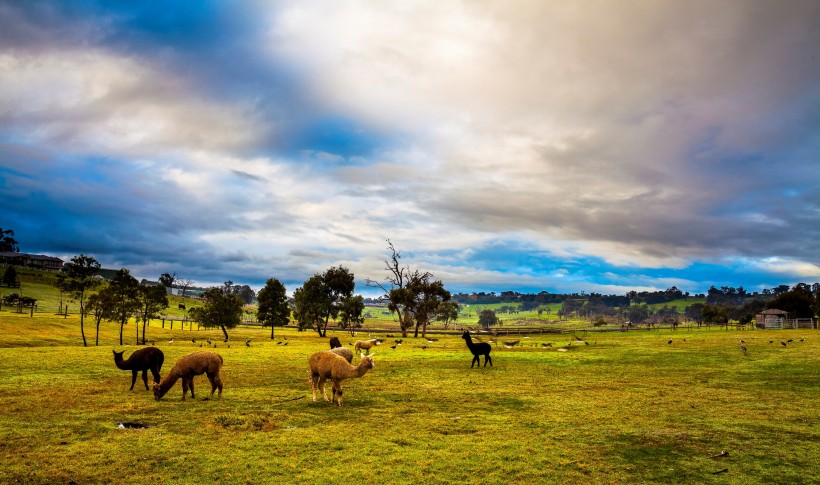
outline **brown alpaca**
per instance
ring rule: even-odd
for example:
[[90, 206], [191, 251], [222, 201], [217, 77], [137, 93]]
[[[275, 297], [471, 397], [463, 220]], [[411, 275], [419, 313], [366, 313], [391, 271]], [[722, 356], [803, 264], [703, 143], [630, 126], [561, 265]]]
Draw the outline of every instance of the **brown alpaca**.
[[220, 370], [223, 364], [223, 359], [219, 354], [209, 351], [197, 351], [179, 359], [163, 381], [159, 384], [155, 383], [153, 391], [155, 399], [159, 400], [172, 388], [178, 379], [182, 379], [183, 394], [182, 398], [183, 402], [190, 387], [191, 397], [195, 400], [193, 377], [205, 373], [212, 386], [211, 397], [218, 388], [218, 396], [221, 397], [223, 386], [220, 376]]
[[138, 374], [141, 371], [146, 390], [149, 390], [147, 375], [148, 370], [152, 373], [154, 383], [160, 382], [160, 371], [164, 361], [164, 355], [162, 351], [155, 347], [147, 347], [134, 351], [127, 360], [123, 360], [124, 351], [120, 352], [113, 351], [115, 364], [119, 369], [132, 371], [132, 381], [130, 390], [133, 390]]
[[328, 400], [324, 385], [327, 378], [332, 380], [333, 401], [337, 402], [340, 407], [343, 403], [341, 383], [346, 379], [361, 377], [374, 367], [373, 356], [363, 356], [359, 366], [350, 365], [344, 358], [330, 351], [320, 351], [313, 354], [309, 358], [311, 388], [313, 395], [313, 401], [316, 401], [316, 395], [317, 387], [322, 393], [324, 400]]
[[330, 346], [330, 349], [338, 348], [342, 346], [342, 345], [338, 337], [335, 336], [330, 338], [329, 342]]

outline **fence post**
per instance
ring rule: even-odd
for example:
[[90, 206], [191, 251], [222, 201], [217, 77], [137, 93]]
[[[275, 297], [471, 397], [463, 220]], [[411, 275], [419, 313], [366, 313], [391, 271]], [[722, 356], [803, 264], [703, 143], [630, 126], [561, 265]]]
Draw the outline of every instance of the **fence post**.
[[67, 318], [68, 312], [68, 304], [67, 306], [66, 304], [65, 309], [64, 319]]

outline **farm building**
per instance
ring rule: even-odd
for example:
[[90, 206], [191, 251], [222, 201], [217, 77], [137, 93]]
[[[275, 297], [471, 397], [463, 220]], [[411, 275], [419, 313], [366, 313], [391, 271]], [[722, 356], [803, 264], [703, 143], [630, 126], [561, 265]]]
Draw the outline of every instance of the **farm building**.
[[44, 255], [38, 255], [14, 252], [0, 252], [0, 264], [26, 267], [30, 268], [41, 269], [56, 271], [61, 271], [64, 261], [58, 258]]
[[768, 309], [757, 314], [756, 315], [756, 320], [759, 328], [772, 329], [782, 329], [785, 322], [789, 313], [785, 311], [777, 309]]
[[777, 309], [769, 309], [756, 314], [757, 327], [764, 329], [785, 329], [808, 328], [815, 328], [814, 320], [811, 318], [806, 318], [792, 319], [788, 318], [788, 312]]

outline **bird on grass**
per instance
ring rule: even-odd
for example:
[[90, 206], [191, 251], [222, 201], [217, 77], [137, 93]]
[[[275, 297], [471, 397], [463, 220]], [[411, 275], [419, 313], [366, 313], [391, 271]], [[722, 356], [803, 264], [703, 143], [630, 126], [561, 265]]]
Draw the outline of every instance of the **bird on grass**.
[[548, 347], [552, 347], [552, 343], [541, 343], [542, 347], [546, 348]]
[[669, 339], [667, 343], [668, 344], [672, 344], [673, 340], [671, 339]]
[[172, 337], [169, 341], [168, 343], [171, 344], [174, 342], [174, 337]]
[[278, 341], [277, 344], [278, 345], [282, 345], [283, 342], [282, 341]]
[[389, 347], [394, 350], [397, 348], [397, 345], [394, 345]]
[[786, 342], [791, 343], [793, 342], [793, 339], [790, 339]]
[[745, 356], [747, 353], [747, 346], [746, 348], [745, 344], [741, 344], [740, 346]]
[[783, 347], [787, 346], [787, 343], [782, 340], [780, 342], [782, 346], [785, 346]]
[[192, 337], [191, 342], [195, 344], [196, 343], [196, 339], [194, 337], [193, 339]]
[[250, 345], [251, 339], [249, 339], [245, 341], [245, 345], [248, 347], [250, 347]]
[[209, 346], [212, 344], [211, 340], [209, 337], [206, 341]]
[[773, 344], [773, 340], [771, 340], [770, 339], [769, 344]]

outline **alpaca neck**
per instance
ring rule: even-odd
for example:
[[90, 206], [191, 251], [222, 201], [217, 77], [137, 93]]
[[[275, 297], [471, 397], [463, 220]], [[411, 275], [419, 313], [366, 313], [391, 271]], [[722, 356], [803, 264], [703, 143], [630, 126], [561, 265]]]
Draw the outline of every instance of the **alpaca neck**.
[[171, 372], [162, 381], [159, 385], [159, 389], [158, 398], [163, 397], [175, 384], [179, 377], [175, 372]]
[[366, 374], [370, 369], [372, 367], [367, 360], [363, 360], [357, 367], [351, 366], [344, 371], [339, 377], [341, 379], [357, 378], [362, 376]]
[[131, 370], [130, 359], [128, 360], [123, 360], [122, 356], [115, 356], [115, 364], [119, 369], [124, 370]]

